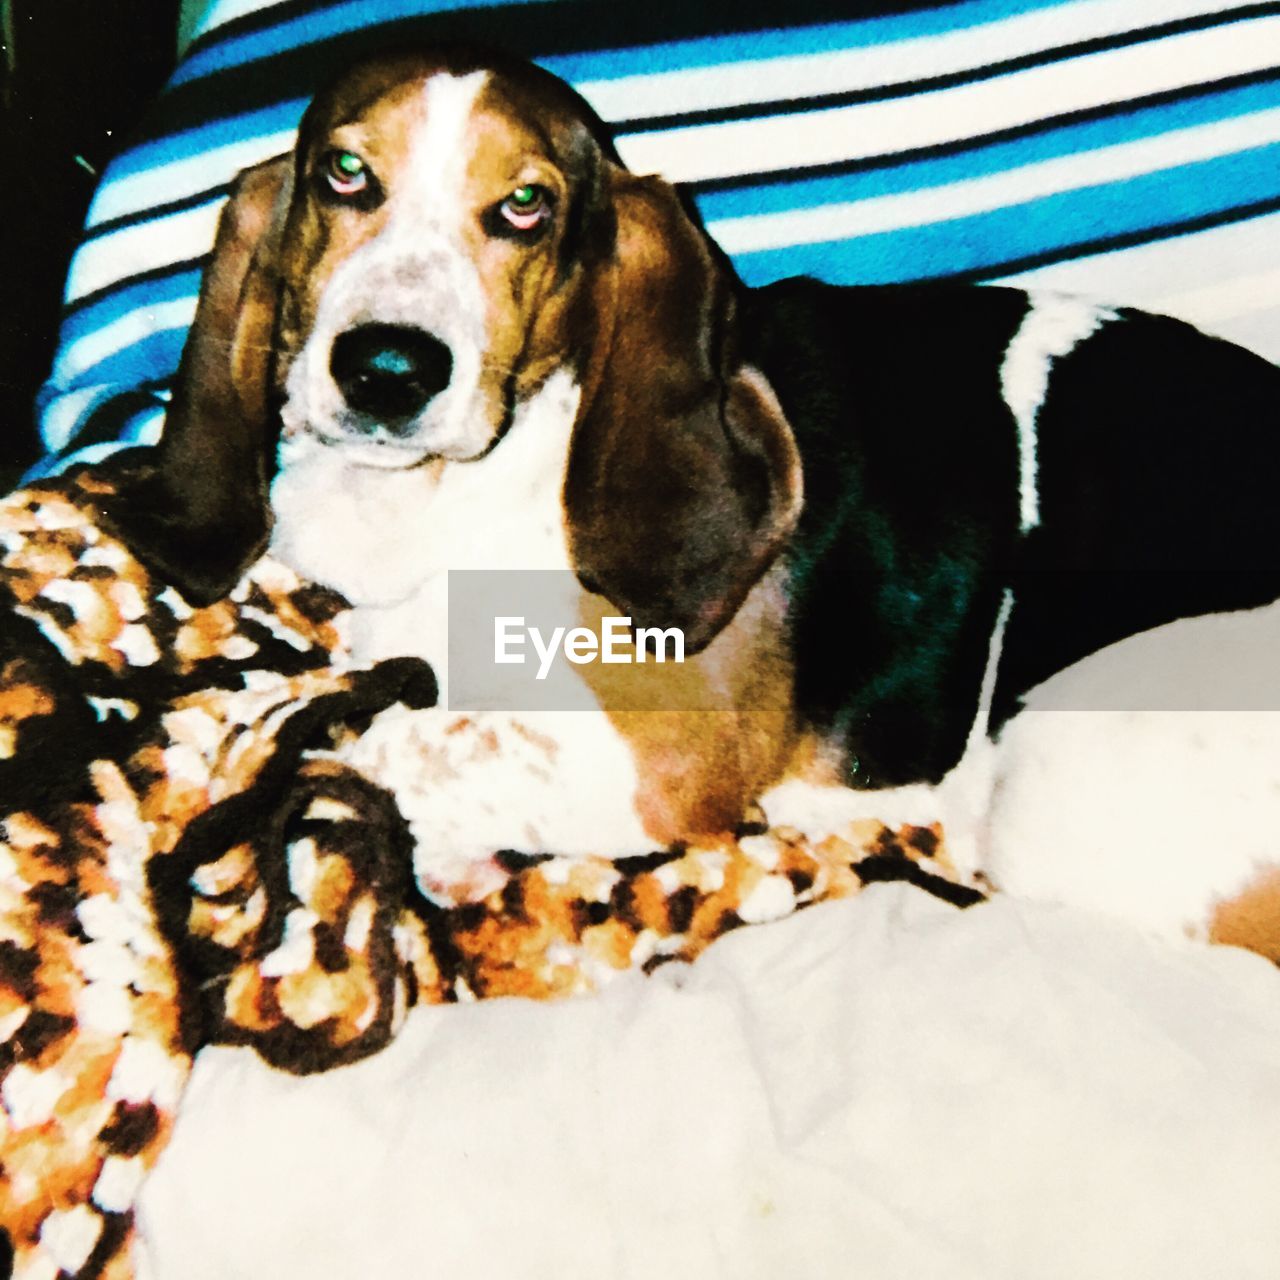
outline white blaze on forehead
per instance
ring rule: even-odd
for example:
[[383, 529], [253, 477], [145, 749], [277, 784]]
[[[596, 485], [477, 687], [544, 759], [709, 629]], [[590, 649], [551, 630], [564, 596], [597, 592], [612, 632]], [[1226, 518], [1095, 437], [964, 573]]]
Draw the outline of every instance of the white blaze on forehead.
[[411, 221], [417, 230], [431, 229], [448, 234], [457, 231], [463, 218], [465, 178], [472, 147], [467, 136], [478, 98], [489, 75], [483, 70], [460, 76], [439, 72], [427, 81], [423, 90], [424, 111], [411, 137], [406, 170], [401, 177], [403, 192], [394, 203], [391, 217], [397, 222]]

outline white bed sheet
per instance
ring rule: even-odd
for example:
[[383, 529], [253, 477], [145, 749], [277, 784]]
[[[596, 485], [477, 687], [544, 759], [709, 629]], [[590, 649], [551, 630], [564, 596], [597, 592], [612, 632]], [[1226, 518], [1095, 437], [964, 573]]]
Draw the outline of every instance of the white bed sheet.
[[246, 1050], [204, 1051], [170, 1146], [143, 1196], [143, 1228], [155, 1280], [431, 1277], [526, 1280], [832, 1277], [1001, 1280], [1276, 1279], [1280, 1266], [1280, 970], [1242, 950], [1161, 943], [1089, 913], [1000, 899], [962, 913], [899, 884], [722, 939], [694, 966], [623, 979], [599, 997], [550, 1006], [511, 1000], [415, 1011], [392, 1047], [364, 1063], [306, 1080], [273, 1072]]

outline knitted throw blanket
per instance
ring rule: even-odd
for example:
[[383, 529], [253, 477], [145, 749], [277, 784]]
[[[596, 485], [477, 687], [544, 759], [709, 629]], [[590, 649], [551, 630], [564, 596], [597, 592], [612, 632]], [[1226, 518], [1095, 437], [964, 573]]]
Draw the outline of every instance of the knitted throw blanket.
[[795, 830], [747, 827], [711, 845], [616, 861], [500, 853], [501, 884], [479, 900], [444, 909], [418, 894], [411, 872], [412, 841], [394, 796], [341, 761], [342, 748], [383, 708], [433, 706], [437, 685], [426, 664], [403, 658], [355, 670], [343, 642], [345, 601], [264, 558], [229, 599], [198, 610], [151, 576], [96, 520], [106, 481], [89, 469], [0, 502], [0, 1227], [0, 1259], [25, 1279], [131, 1277], [134, 1199], [169, 1134], [195, 1052], [206, 1043], [243, 1043], [286, 1071], [316, 1072], [377, 1051], [415, 1005], [507, 995], [546, 998], [592, 991], [630, 967], [690, 960], [725, 931], [778, 918], [826, 898], [852, 896], [869, 880], [908, 879], [963, 906], [979, 895], [956, 884], [936, 830], [861, 824], [815, 844]]

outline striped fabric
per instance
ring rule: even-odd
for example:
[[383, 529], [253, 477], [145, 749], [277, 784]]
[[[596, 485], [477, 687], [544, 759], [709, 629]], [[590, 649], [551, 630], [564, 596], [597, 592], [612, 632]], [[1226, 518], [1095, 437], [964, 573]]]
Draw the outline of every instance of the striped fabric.
[[222, 202], [239, 169], [290, 148], [299, 116], [314, 86], [360, 53], [417, 40], [461, 38], [496, 41], [533, 57], [574, 84], [617, 129], [627, 165], [690, 184], [707, 223], [750, 284], [804, 272], [845, 284], [950, 278], [1017, 283], [1084, 293], [1177, 314], [1280, 361], [1280, 4], [1209, 0], [975, 0], [926, 8], [882, 0], [873, 16], [850, 18], [851, 0], [740, 0], [619, 2], [615, 0], [216, 0], [136, 143], [109, 167], [70, 273], [59, 355], [41, 401], [46, 470], [126, 443], [156, 439]]

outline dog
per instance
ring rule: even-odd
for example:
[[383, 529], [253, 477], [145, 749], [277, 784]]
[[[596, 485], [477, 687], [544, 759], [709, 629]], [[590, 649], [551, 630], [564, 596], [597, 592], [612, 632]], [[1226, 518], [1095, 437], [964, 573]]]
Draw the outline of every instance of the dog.
[[1183, 617], [1263, 606], [1280, 597], [1279, 371], [1262, 359], [1174, 320], [1057, 296], [947, 285], [839, 288], [804, 279], [745, 289], [678, 189], [622, 166], [606, 127], [572, 89], [542, 69], [491, 51], [455, 48], [390, 54], [358, 65], [317, 97], [302, 120], [296, 152], [244, 173], [226, 210], [160, 445], [117, 455], [103, 515], [148, 566], [196, 604], [224, 596], [263, 549], [351, 601], [355, 659], [423, 656], [448, 690], [446, 574], [461, 569], [558, 570], [574, 582], [574, 610], [683, 633], [687, 661], [644, 671], [648, 703], [611, 701], [611, 671], [579, 669], [596, 711], [464, 715], [438, 709], [381, 713], [353, 760], [397, 791], [413, 824], [418, 882], [437, 891], [447, 868], [497, 848], [631, 854], [742, 826], [763, 796], [771, 819], [824, 798], [942, 785], [1014, 715], [1027, 691], [1103, 646]]

